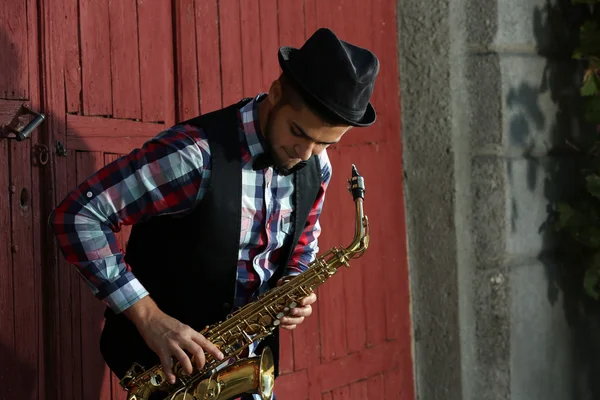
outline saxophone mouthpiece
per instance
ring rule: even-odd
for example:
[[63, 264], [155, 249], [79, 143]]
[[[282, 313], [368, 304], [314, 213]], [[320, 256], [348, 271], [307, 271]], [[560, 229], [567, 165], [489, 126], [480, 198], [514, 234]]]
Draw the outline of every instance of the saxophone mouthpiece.
[[352, 194], [355, 201], [359, 198], [364, 200], [365, 186], [363, 177], [359, 175], [356, 166], [352, 163], [352, 178], [348, 181], [350, 185], [349, 190]]

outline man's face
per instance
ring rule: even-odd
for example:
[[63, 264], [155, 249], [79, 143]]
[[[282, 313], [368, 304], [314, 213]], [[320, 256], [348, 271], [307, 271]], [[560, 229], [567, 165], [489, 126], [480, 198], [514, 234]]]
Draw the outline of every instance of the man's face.
[[276, 165], [281, 168], [290, 169], [300, 162], [308, 160], [313, 155], [317, 155], [330, 145], [337, 143], [348, 130], [350, 126], [331, 126], [326, 124], [305, 106], [297, 110], [289, 105], [281, 105], [277, 103], [269, 113], [264, 133]]

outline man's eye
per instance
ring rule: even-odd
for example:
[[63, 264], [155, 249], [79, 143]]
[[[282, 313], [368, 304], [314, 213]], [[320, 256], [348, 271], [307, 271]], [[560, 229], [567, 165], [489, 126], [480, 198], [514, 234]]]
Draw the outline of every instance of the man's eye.
[[301, 136], [300, 134], [296, 132], [293, 128], [290, 128], [290, 130], [292, 134], [292, 135], [297, 137]]

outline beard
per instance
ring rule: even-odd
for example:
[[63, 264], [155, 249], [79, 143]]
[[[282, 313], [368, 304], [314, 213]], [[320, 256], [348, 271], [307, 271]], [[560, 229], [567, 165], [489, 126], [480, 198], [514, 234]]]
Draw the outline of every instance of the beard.
[[288, 163], [284, 163], [278, 156], [275, 151], [272, 143], [273, 139], [273, 134], [276, 116], [281, 107], [281, 106], [278, 102], [269, 113], [265, 127], [264, 138], [265, 138], [264, 145], [264, 150], [273, 162], [274, 169], [281, 175], [288, 175], [302, 168], [307, 164], [304, 160], [294, 164], [288, 164], [292, 160], [288, 159]]

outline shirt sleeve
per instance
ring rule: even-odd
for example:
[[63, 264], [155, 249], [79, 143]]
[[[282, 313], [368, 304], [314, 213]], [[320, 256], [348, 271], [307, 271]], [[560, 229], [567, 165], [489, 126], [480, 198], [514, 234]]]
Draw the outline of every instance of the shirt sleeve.
[[321, 230], [319, 219], [322, 211], [326, 192], [331, 179], [332, 171], [332, 167], [326, 151], [326, 150], [319, 154], [319, 160], [321, 167], [321, 184], [315, 201], [310, 212], [303, 232], [295, 248], [284, 275], [287, 276], [294, 276], [307, 270], [310, 263], [314, 261], [319, 250], [318, 243], [318, 237], [320, 236]]
[[137, 149], [100, 169], [74, 189], [52, 212], [48, 221], [56, 237], [58, 245], [67, 262], [73, 264], [95, 296], [118, 314], [148, 294], [124, 260], [124, 253], [119, 247], [115, 234], [124, 225], [132, 225], [154, 216], [186, 212], [202, 197], [210, 172], [208, 164], [210, 157], [208, 143], [202, 131], [194, 127], [180, 125], [164, 131]]

